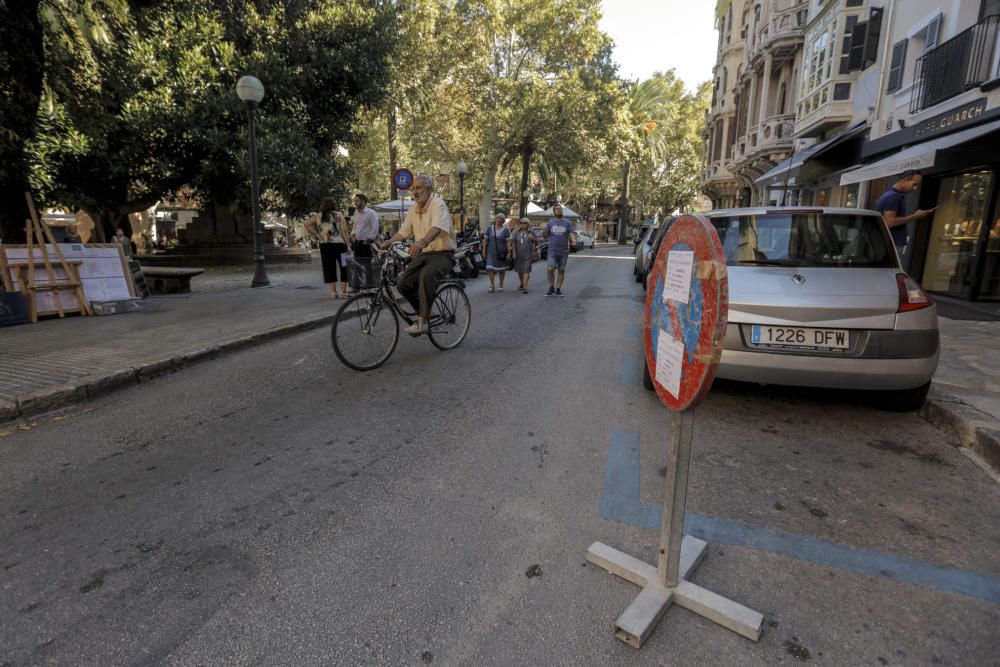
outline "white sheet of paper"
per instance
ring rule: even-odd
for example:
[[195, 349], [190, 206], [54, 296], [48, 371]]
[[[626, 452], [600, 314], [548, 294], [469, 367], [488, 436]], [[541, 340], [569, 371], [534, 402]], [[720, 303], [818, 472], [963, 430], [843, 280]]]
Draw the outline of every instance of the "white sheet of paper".
[[677, 341], [667, 332], [661, 329], [658, 335], [656, 361], [656, 381], [666, 389], [675, 398], [679, 396], [684, 350], [684, 344]]
[[667, 260], [665, 282], [663, 292], [663, 300], [665, 303], [668, 299], [687, 304], [689, 295], [694, 259], [694, 251], [670, 251]]

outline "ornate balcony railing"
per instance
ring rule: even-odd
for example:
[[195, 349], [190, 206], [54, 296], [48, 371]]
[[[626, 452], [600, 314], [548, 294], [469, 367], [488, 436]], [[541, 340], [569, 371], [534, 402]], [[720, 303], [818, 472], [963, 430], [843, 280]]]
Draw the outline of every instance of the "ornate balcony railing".
[[989, 16], [935, 48], [917, 60], [913, 91], [910, 103], [910, 113], [916, 113], [977, 86], [996, 76], [994, 61], [1000, 24], [1000, 16]]

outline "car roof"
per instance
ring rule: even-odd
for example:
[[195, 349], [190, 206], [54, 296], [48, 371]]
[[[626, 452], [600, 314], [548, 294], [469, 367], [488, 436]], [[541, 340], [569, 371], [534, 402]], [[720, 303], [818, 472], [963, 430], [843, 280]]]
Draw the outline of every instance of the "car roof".
[[882, 216], [879, 212], [866, 209], [841, 207], [795, 206], [760, 206], [754, 207], [735, 208], [706, 211], [700, 214], [709, 217], [716, 217], [740, 215], [762, 215], [787, 212], [788, 213], [807, 213], [829, 215], [863, 215]]

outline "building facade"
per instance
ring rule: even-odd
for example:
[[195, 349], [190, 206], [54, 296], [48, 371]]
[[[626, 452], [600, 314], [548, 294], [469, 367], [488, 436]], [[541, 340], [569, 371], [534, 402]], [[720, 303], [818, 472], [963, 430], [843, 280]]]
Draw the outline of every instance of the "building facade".
[[[714, 101], [706, 123], [706, 163], [702, 187], [716, 207], [754, 204], [871, 207], [905, 169], [918, 169], [924, 177], [922, 189], [908, 198], [907, 210], [935, 209], [932, 216], [908, 224], [908, 242], [902, 259], [905, 268], [930, 291], [965, 299], [1000, 300], [1000, 12], [1000, 0], [833, 0], [737, 2], [719, 2], [720, 47], [715, 81], [724, 92], [719, 76], [742, 51], [734, 89]], [[774, 19], [789, 15], [802, 16], [798, 42], [792, 38], [796, 23], [785, 23], [787, 38], [775, 43]], [[729, 10], [734, 11], [732, 40], [744, 39], [735, 49], [725, 42]], [[791, 134], [775, 135], [791, 121]], [[762, 34], [762, 17], [766, 17], [767, 35]]]

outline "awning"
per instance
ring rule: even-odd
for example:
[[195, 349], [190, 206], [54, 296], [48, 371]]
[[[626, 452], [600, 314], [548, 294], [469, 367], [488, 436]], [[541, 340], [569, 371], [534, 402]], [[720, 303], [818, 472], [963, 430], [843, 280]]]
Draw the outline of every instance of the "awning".
[[949, 149], [1000, 129], [1000, 120], [998, 120], [914, 145], [878, 161], [863, 166], [843, 174], [840, 181], [842, 186], [899, 174], [909, 169], [918, 169], [932, 167], [935, 163], [937, 152]]
[[[553, 208], [554, 210], [555, 205], [552, 207], [543, 211], [528, 211], [524, 217], [528, 217], [530, 219], [544, 219], [554, 217]], [[569, 219], [577, 219], [581, 217], [578, 213], [575, 212], [568, 207], [560, 204], [563, 209], [563, 217]]]
[[[783, 187], [786, 181], [790, 184], [796, 184], [796, 177], [803, 166], [808, 162], [819, 159], [823, 154], [828, 152], [848, 141], [856, 138], [868, 128], [867, 122], [862, 121], [829, 139], [807, 147], [795, 153], [787, 159], [756, 179], [755, 183], [761, 187]], [[816, 178], [816, 174], [809, 177]]]

